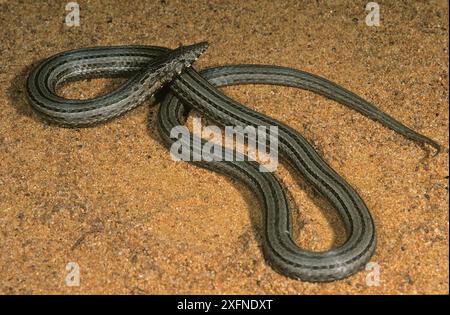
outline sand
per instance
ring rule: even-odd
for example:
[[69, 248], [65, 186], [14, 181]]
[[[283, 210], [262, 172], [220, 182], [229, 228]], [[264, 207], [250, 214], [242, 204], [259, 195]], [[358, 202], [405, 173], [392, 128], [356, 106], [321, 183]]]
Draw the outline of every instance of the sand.
[[[158, 105], [146, 104], [109, 123], [90, 128], [69, 129], [51, 125], [40, 119], [27, 103], [24, 85], [31, 67], [44, 58], [64, 50], [88, 46], [138, 44], [172, 47], [207, 40], [211, 46], [195, 65], [197, 69], [224, 64], [251, 63], [284, 65], [321, 75], [357, 93], [409, 126], [448, 147], [448, 3], [444, 1], [411, 2], [380, 1], [381, 25], [373, 28], [366, 25], [365, 1], [153, 1], [148, 3], [115, 1], [81, 1], [81, 23], [79, 27], [64, 26], [66, 1], [0, 1], [0, 292], [4, 294], [80, 293], [121, 294], [193, 293], [202, 294], [424, 294], [449, 292], [448, 201], [448, 149], [436, 157], [429, 157], [432, 149], [417, 144], [335, 102], [305, 91], [273, 86], [237, 86], [222, 89], [225, 93], [250, 107], [280, 120], [301, 132], [330, 164], [358, 191], [370, 209], [377, 227], [378, 245], [372, 260], [380, 270], [378, 285], [372, 285], [373, 272], [364, 270], [342, 281], [318, 284], [293, 280], [275, 272], [266, 262], [261, 252], [261, 207], [252, 191], [228, 177], [182, 162], [174, 162], [161, 141], [156, 124]], [[296, 238], [301, 246], [314, 250], [330, 249], [345, 238], [342, 227], [330, 207], [303, 181], [283, 166], [275, 174], [287, 189], [294, 209]], [[118, 85], [113, 79], [97, 79], [63, 86], [60, 93], [66, 97], [83, 98], [98, 95]], [[80, 286], [68, 286], [66, 265], [72, 261], [79, 266]]]

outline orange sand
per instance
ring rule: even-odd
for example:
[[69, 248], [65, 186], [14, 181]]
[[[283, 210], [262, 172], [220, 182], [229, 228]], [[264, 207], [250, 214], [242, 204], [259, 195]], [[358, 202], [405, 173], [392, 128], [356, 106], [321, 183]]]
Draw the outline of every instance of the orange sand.
[[[151, 3], [112, 1], [107, 6], [97, 1], [81, 1], [81, 27], [64, 27], [65, 1], [49, 4], [30, 0], [0, 2], [0, 293], [190, 293], [363, 294], [448, 293], [448, 150], [434, 158], [424, 158], [431, 149], [422, 147], [341, 105], [308, 92], [272, 86], [244, 86], [223, 89], [228, 95], [299, 130], [337, 171], [355, 187], [370, 208], [377, 227], [378, 247], [372, 260], [381, 267], [380, 286], [366, 286], [367, 270], [342, 281], [316, 284], [292, 280], [273, 271], [264, 260], [260, 251], [261, 208], [252, 192], [239, 182], [186, 163], [172, 161], [158, 134], [155, 119], [158, 106], [143, 106], [105, 125], [82, 129], [67, 129], [50, 125], [38, 118], [27, 103], [24, 84], [31, 65], [43, 58], [67, 49], [100, 45], [145, 44], [172, 47], [208, 39], [210, 47], [197, 63], [197, 68], [223, 64], [256, 63], [284, 65], [322, 75], [357, 93], [408, 125], [448, 147], [448, 7], [446, 1], [415, 2], [381, 1], [381, 27], [368, 27], [365, 23], [365, 1], [159, 1]], [[276, 174], [288, 189], [295, 212], [295, 230], [299, 243], [307, 249], [324, 250], [343, 240], [342, 228], [328, 205], [316, 195], [308, 185], [282, 167]], [[62, 95], [78, 98], [97, 95], [111, 88], [112, 80], [99, 80], [72, 84], [62, 89]], [[67, 287], [64, 282], [67, 262], [76, 262], [80, 265], [81, 287]]]

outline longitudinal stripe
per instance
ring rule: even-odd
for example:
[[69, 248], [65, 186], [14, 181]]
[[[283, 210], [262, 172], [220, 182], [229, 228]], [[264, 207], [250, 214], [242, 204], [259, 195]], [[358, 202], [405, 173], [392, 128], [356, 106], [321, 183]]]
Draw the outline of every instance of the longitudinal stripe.
[[[294, 87], [311, 91], [339, 102], [377, 121], [408, 138], [423, 143], [429, 144], [439, 151], [439, 144], [407, 127], [362, 98], [331, 81], [313, 74], [285, 67], [264, 65], [234, 65], [211, 68], [198, 72], [189, 67], [206, 48], [206, 42], [173, 50], [154, 46], [125, 46], [86, 48], [60, 53], [45, 60], [32, 70], [27, 81], [27, 92], [30, 103], [40, 115], [51, 121], [71, 127], [87, 126], [111, 119], [141, 104], [146, 97], [152, 95], [164, 85], [170, 82], [158, 114], [158, 127], [165, 144], [170, 145], [175, 141], [169, 137], [172, 128], [185, 123], [187, 114], [192, 107], [214, 120], [220, 125], [259, 126], [278, 126], [279, 154], [331, 203], [343, 220], [348, 237], [343, 245], [325, 252], [314, 252], [301, 249], [292, 238], [291, 216], [286, 196], [281, 185], [273, 174], [259, 172], [258, 163], [246, 161], [195, 162], [196, 165], [231, 175], [243, 181], [256, 193], [264, 210], [264, 230], [263, 249], [266, 259], [273, 267], [287, 276], [308, 281], [329, 281], [341, 279], [355, 273], [367, 263], [375, 250], [376, 242], [375, 228], [369, 211], [363, 200], [351, 186], [321, 158], [308, 141], [292, 128], [276, 120], [248, 108], [224, 95], [217, 87], [235, 84], [270, 84]], [[67, 81], [102, 76], [120, 76], [129, 77], [128, 81], [112, 92], [89, 100], [67, 100], [55, 94], [57, 86]], [[201, 152], [203, 142], [188, 141], [193, 143], [190, 154]]]

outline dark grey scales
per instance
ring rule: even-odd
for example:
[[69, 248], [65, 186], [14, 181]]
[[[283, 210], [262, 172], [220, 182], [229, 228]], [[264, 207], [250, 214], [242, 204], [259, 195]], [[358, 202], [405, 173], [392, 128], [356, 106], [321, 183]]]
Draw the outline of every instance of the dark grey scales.
[[[294, 87], [309, 90], [337, 101], [377, 121], [412, 140], [433, 146], [439, 152], [440, 144], [410, 129], [360, 97], [330, 81], [312, 74], [289, 68], [261, 65], [234, 65], [211, 68], [198, 72], [190, 66], [208, 46], [205, 42], [172, 50], [167, 48], [151, 46], [126, 46], [85, 48], [60, 53], [45, 60], [34, 68], [30, 74], [27, 83], [28, 98], [32, 107], [45, 119], [70, 127], [87, 126], [113, 118], [137, 106], [165, 85], [169, 86], [158, 113], [158, 124], [161, 135], [169, 146], [174, 140], [170, 138], [170, 129], [184, 123], [188, 112], [192, 107], [220, 125], [261, 126], [279, 126], [279, 153], [335, 207], [344, 223], [348, 237], [345, 243], [339, 247], [325, 252], [313, 252], [304, 250], [297, 246], [292, 237], [291, 219], [286, 197], [282, 187], [272, 174], [260, 172], [257, 164], [252, 162], [197, 162], [200, 166], [229, 174], [243, 181], [258, 195], [265, 212], [263, 249], [268, 262], [276, 269], [287, 276], [307, 281], [331, 281], [341, 279], [355, 273], [369, 261], [376, 247], [375, 227], [367, 207], [356, 191], [323, 160], [305, 138], [295, 130], [280, 122], [252, 110], [225, 96], [217, 87], [236, 84], [271, 84]], [[111, 76], [128, 76], [129, 80], [112, 92], [89, 100], [70, 100], [59, 97], [55, 92], [56, 87], [64, 82], [94, 77], [107, 77]], [[202, 149], [193, 145], [191, 153]]]

